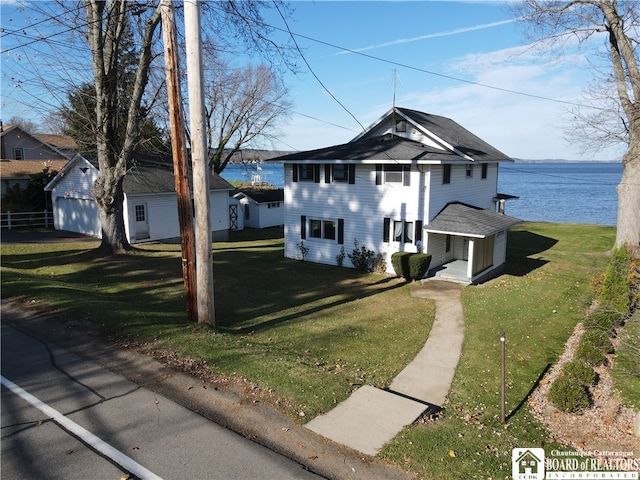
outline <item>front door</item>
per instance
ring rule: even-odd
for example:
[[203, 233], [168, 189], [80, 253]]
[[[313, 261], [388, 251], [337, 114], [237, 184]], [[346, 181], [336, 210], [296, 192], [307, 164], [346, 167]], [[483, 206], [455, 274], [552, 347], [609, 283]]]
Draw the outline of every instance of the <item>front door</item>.
[[150, 237], [149, 233], [148, 222], [147, 205], [143, 203], [141, 204], [137, 204], [134, 206], [135, 224], [135, 240], [147, 239]]

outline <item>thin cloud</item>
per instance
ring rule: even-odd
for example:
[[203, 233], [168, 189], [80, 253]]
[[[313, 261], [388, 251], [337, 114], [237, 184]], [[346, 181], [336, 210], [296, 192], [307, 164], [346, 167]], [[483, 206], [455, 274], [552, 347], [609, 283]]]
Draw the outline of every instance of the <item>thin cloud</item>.
[[515, 22], [518, 19], [509, 19], [496, 22], [468, 27], [451, 30], [442, 32], [438, 32], [419, 36], [418, 37], [399, 39], [383, 43], [360, 48], [347, 51], [339, 52], [338, 55], [356, 52], [361, 52], [381, 48], [420, 41], [428, 39], [450, 36], [495, 27]]

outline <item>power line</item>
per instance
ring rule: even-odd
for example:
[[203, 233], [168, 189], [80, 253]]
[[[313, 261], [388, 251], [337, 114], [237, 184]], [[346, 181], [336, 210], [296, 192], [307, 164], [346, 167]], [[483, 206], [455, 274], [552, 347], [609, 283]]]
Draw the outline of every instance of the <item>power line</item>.
[[[322, 87], [361, 127], [362, 127], [363, 131], [367, 131], [365, 127], [349, 109], [330, 91], [320, 79], [315, 72], [308, 62], [305, 56], [300, 48], [294, 35], [291, 31], [287, 22], [276, 2], [274, 1], [273, 3], [280, 16], [286, 27], [287, 31], [294, 43], [296, 49], [309, 70], [314, 77]], [[285, 31], [281, 29], [277, 30]]]
[[[311, 37], [282, 29], [275, 26], [270, 26], [276, 30], [287, 33], [292, 36], [296, 36], [317, 43], [360, 56], [382, 62], [427, 74], [472, 85], [518, 95], [575, 106], [586, 106], [577, 103], [543, 96], [504, 88], [464, 79], [432, 71], [395, 61], [364, 53]], [[602, 110], [601, 108], [590, 106], [593, 108]]]

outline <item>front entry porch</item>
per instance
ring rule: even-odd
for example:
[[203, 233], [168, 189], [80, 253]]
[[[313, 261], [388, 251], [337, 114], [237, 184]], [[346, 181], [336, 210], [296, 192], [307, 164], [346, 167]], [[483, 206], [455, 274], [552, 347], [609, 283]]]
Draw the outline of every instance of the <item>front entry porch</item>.
[[427, 275], [427, 279], [434, 278], [450, 281], [468, 284], [471, 283], [468, 277], [468, 261], [464, 260], [455, 260], [430, 269]]

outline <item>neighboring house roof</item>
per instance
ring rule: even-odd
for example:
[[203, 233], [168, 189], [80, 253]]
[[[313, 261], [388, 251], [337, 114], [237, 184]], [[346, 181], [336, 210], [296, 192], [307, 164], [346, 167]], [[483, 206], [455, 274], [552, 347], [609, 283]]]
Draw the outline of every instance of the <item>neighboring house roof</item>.
[[[33, 134], [25, 130], [21, 127], [17, 125], [2, 127], [0, 134], [1, 137], [15, 130], [19, 130], [21, 132], [37, 141], [47, 148], [58, 154], [67, 158], [70, 158], [69, 150], [72, 148], [68, 145], [72, 142], [75, 147], [75, 142], [69, 137], [60, 135], [46, 134]], [[57, 143], [49, 143], [49, 140], [52, 140]]]
[[61, 150], [67, 151], [77, 148], [77, 145], [74, 139], [70, 136], [53, 134], [36, 133], [35, 136], [43, 141], [43, 142], [53, 146]]
[[509, 228], [521, 222], [519, 219], [459, 202], [453, 202], [446, 205], [424, 229], [427, 232], [444, 234], [461, 235], [484, 238]]
[[[397, 107], [388, 112], [364, 132], [348, 143], [276, 157], [269, 161], [296, 162], [326, 162], [331, 161], [353, 163], [381, 162], [442, 163], [452, 163], [476, 161], [512, 161], [512, 159], [487, 143], [449, 118]], [[386, 131], [383, 135], [376, 127], [390, 122], [393, 119], [403, 119], [410, 123], [413, 127], [437, 146], [428, 145], [399, 134]]]
[[247, 197], [256, 202], [257, 203], [261, 203], [280, 202], [284, 201], [284, 189], [241, 189], [233, 192], [233, 196], [237, 198], [243, 196]]
[[0, 160], [0, 178], [5, 180], [12, 179], [28, 179], [30, 175], [41, 173], [47, 166], [52, 170], [61, 171], [68, 161], [69, 160], [4, 160]]

